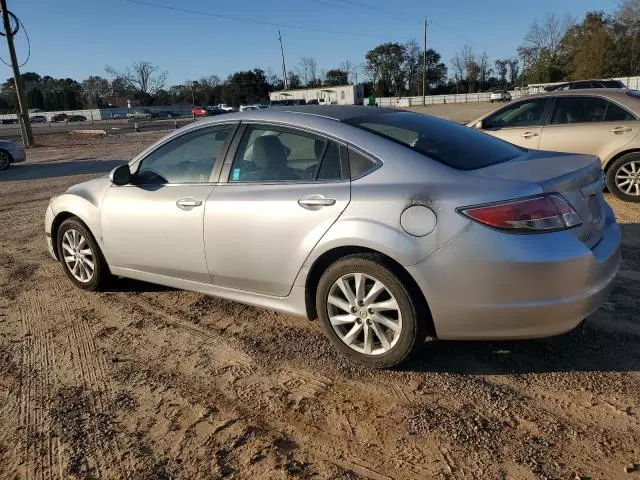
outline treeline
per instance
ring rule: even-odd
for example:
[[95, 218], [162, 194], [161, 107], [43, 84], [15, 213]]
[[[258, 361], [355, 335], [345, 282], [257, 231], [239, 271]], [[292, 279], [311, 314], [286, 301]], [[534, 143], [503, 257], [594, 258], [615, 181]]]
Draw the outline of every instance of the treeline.
[[[47, 110], [69, 110], [87, 108], [124, 107], [130, 101], [132, 105], [207, 105], [224, 103], [235, 106], [268, 101], [270, 91], [351, 84], [363, 84], [365, 96], [373, 93], [379, 96], [416, 96], [422, 94], [423, 51], [415, 39], [404, 43], [390, 42], [379, 45], [367, 52], [362, 64], [346, 61], [327, 71], [320, 69], [313, 57], [303, 57], [286, 76], [286, 86], [282, 77], [271, 70], [256, 69], [236, 72], [222, 79], [215, 75], [167, 87], [167, 72], [148, 61], [139, 61], [122, 71], [106, 66], [105, 76], [92, 76], [80, 82], [70, 78], [59, 79], [30, 72], [22, 75], [29, 107]], [[601, 11], [587, 12], [583, 20], [578, 22], [568, 16], [549, 15], [531, 25], [514, 57], [493, 59], [485, 52], [478, 54], [468, 44], [453, 56], [448, 67], [433, 48], [426, 51], [426, 84], [429, 94], [478, 92], [513, 88], [519, 85], [590, 78], [622, 77], [640, 75], [640, 0], [624, 0], [612, 15]], [[0, 86], [0, 112], [16, 112], [17, 104], [13, 79], [9, 79]]]

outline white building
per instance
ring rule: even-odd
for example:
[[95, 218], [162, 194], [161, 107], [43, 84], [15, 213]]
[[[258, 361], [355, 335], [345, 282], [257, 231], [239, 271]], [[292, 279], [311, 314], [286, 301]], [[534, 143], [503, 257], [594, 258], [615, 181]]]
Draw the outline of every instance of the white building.
[[362, 85], [344, 85], [346, 86], [326, 87], [280, 91], [270, 92], [270, 102], [303, 100], [307, 103], [320, 103], [344, 105], [351, 105], [362, 104], [364, 100], [364, 89]]

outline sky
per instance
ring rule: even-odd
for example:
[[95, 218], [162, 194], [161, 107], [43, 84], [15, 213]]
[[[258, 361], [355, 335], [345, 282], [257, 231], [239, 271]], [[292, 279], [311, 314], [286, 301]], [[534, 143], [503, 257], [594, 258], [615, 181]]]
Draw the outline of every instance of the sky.
[[[459, 0], [455, 1], [395, 0], [238, 0], [234, 2], [217, 0], [32, 0], [8, 0], [8, 8], [20, 18], [30, 38], [31, 56], [21, 72], [34, 71], [40, 74], [82, 80], [90, 75], [106, 76], [106, 64], [120, 71], [138, 60], [150, 61], [168, 73], [168, 85], [213, 75], [223, 78], [234, 71], [258, 68], [278, 74], [281, 70], [278, 28], [282, 34], [287, 70], [295, 71], [302, 56], [313, 57], [323, 71], [337, 67], [346, 60], [362, 65], [367, 51], [382, 43], [415, 40], [422, 46], [424, 17], [428, 18], [428, 47], [437, 50], [446, 64], [467, 43], [479, 55], [485, 50], [491, 59], [513, 56], [534, 19], [544, 17], [546, 13], [569, 14], [581, 20], [588, 10], [615, 11], [617, 4], [615, 0], [537, 0], [533, 2]], [[26, 38], [23, 30], [16, 35], [16, 47], [21, 64], [28, 54]], [[138, 1], [210, 14], [190, 13], [133, 2]], [[8, 63], [7, 46], [0, 37], [0, 57]], [[0, 63], [0, 80], [12, 75], [8, 66]], [[217, 17], [212, 15], [254, 20], [263, 24]]]

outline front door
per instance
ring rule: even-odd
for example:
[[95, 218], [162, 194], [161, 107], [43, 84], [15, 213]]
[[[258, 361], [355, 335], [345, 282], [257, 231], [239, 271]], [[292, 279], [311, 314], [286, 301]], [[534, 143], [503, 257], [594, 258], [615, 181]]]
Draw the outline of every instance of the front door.
[[224, 149], [224, 144], [236, 126], [226, 125], [198, 129], [176, 137], [151, 152], [133, 167], [132, 183], [124, 186], [111, 186], [106, 193], [101, 211], [101, 221], [105, 253], [113, 267], [129, 270], [135, 277], [135, 271], [194, 281], [210, 283], [204, 250], [203, 235], [204, 204], [214, 188], [213, 177], [216, 164]]
[[251, 125], [246, 128], [238, 146], [229, 169], [228, 181], [218, 185], [207, 202], [205, 213], [205, 251], [210, 271], [216, 286], [279, 296], [287, 296], [302, 265], [316, 244], [345, 209], [350, 200], [350, 183], [341, 154], [341, 147], [332, 141], [300, 130], [291, 130], [275, 126]]
[[638, 133], [640, 124], [634, 116], [618, 105], [601, 97], [566, 96], [558, 98], [549, 125], [545, 126], [541, 136], [540, 149], [544, 150], [598, 155], [602, 160], [632, 141]]
[[530, 149], [538, 149], [544, 121], [547, 104], [547, 100], [543, 98], [533, 98], [533, 99], [518, 101], [503, 108], [485, 118], [482, 123], [482, 131], [502, 139], [519, 146]]

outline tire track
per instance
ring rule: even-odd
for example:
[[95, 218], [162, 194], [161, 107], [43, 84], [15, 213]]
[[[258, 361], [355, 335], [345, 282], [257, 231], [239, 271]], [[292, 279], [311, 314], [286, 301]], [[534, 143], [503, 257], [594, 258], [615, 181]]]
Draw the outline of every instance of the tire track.
[[[253, 368], [234, 374], [231, 379], [225, 378], [209, 377], [215, 389], [232, 403], [249, 409], [260, 422], [269, 425], [272, 431], [293, 430], [296, 438], [304, 439], [305, 449], [311, 454], [340, 468], [372, 480], [386, 480], [397, 477], [401, 465], [402, 478], [424, 478], [443, 470], [439, 466], [429, 470], [416, 465], [421, 459], [426, 466], [441, 463], [440, 456], [429, 458], [422, 457], [413, 462], [400, 459], [388, 459], [383, 448], [373, 445], [361, 445], [354, 436], [347, 437], [332, 432], [335, 426], [328, 424], [315, 424], [302, 419], [296, 409], [297, 402], [291, 403], [287, 398], [314, 400], [324, 398], [323, 402], [313, 402], [318, 405], [325, 403], [333, 405], [339, 402], [331, 394], [335, 381], [328, 377], [298, 369], [270, 367], [262, 367], [254, 364]], [[170, 324], [206, 337], [214, 350], [222, 341], [230, 348], [237, 352], [224, 335], [219, 335], [189, 323], [187, 313], [180, 319], [180, 312], [171, 313], [158, 304], [153, 304], [144, 297], [127, 295], [125, 300], [128, 304], [159, 317]], [[351, 397], [350, 401], [355, 404], [361, 403], [363, 398], [372, 403], [363, 406], [365, 413], [377, 409], [379, 400], [363, 392], [354, 392], [346, 389]], [[371, 462], [371, 457], [377, 461]]]

